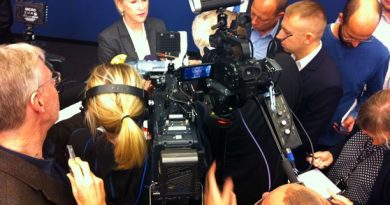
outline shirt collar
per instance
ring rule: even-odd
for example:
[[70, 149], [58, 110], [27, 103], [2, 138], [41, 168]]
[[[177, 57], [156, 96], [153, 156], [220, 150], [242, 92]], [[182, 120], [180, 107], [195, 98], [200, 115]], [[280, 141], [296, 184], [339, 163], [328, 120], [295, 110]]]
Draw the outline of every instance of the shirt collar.
[[[127, 24], [124, 18], [123, 17], [123, 21], [129, 34], [132, 38], [133, 39], [135, 39], [135, 32], [132, 31], [134, 30], [130, 28]], [[143, 31], [142, 35], [146, 37], [145, 24], [143, 24], [143, 28], [142, 26]]]
[[385, 15], [382, 11], [382, 15], [381, 15], [385, 22], [390, 23], [390, 19], [386, 16]]
[[[297, 66], [299, 70], [300, 71], [304, 69], [307, 65], [308, 64], [311, 62], [314, 57], [318, 54], [322, 47], [322, 41], [320, 41], [320, 43], [318, 47], [309, 54], [303, 58], [297, 61], [296, 62]], [[297, 58], [292, 54], [293, 59], [295, 60]]]

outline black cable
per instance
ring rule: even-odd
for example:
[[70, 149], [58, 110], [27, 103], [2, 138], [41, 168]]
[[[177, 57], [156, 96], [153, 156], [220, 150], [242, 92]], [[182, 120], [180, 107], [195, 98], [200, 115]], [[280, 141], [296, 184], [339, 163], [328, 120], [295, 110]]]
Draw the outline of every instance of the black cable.
[[293, 168], [291, 164], [287, 158], [285, 157], [284, 152], [283, 152], [276, 134], [274, 128], [274, 127], [270, 121], [268, 116], [263, 106], [258, 98], [258, 96], [253, 97], [255, 98], [256, 103], [260, 109], [269, 128], [271, 134], [279, 151], [281, 158], [282, 165], [287, 176], [290, 182], [298, 182], [298, 180], [296, 174], [293, 170]]
[[[306, 138], [307, 138], [308, 141], [310, 146], [312, 156], [314, 153], [314, 147], [310, 137], [304, 127], [301, 122], [293, 111], [289, 106], [290, 105], [286, 104], [287, 107], [290, 112], [293, 116], [294, 118], [298, 123], [300, 127], [304, 133]], [[311, 169], [313, 165], [312, 165], [314, 161], [314, 157], [312, 157], [312, 160], [309, 166], [304, 172], [308, 172], [307, 171], [311, 170]], [[283, 95], [283, 93], [281, 89], [278, 89], [281, 94]]]

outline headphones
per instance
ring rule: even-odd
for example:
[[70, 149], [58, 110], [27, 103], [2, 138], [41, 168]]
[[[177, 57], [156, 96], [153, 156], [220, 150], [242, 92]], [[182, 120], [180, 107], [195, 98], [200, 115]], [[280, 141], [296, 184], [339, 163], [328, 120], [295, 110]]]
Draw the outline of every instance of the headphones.
[[106, 85], [101, 85], [93, 87], [87, 90], [84, 94], [84, 96], [82, 100], [82, 106], [80, 109], [83, 114], [84, 115], [87, 109], [87, 101], [88, 99], [97, 95], [103, 94], [114, 93], [121, 93], [133, 95], [141, 99], [142, 100], [145, 107], [143, 114], [143, 116], [147, 116], [148, 112], [148, 94], [146, 90], [136, 87], [127, 85], [119, 84], [108, 84]]
[[282, 19], [280, 19], [278, 24], [277, 31], [275, 35], [269, 43], [267, 48], [267, 52], [266, 57], [270, 58], [274, 58], [277, 53], [283, 50], [281, 46], [281, 41], [285, 40], [284, 39], [280, 41], [276, 37], [279, 32], [281, 28], [281, 25]]

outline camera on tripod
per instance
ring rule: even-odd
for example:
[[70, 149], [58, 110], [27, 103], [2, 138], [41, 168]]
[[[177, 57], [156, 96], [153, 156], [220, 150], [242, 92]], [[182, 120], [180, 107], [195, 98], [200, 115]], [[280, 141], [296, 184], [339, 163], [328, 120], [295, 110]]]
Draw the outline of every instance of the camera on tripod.
[[[253, 58], [253, 47], [251, 42], [248, 38], [247, 29], [250, 22], [250, 17], [246, 14], [239, 14], [228, 28], [227, 17], [225, 13], [225, 7], [234, 6], [240, 3], [240, 0], [218, 0], [214, 1], [210, 0], [189, 0], [193, 13], [217, 9], [217, 23], [210, 28], [217, 30], [209, 38], [211, 49], [207, 48], [204, 49], [203, 63], [212, 63], [214, 67], [213, 79], [206, 79], [206, 84], [202, 98], [205, 104], [211, 112], [210, 116], [215, 118], [217, 123], [223, 129], [231, 124], [232, 118], [238, 109], [244, 106], [247, 101], [251, 99], [255, 101], [264, 118], [281, 155], [281, 161], [285, 172], [290, 181], [297, 181], [296, 171], [294, 174], [294, 161], [286, 158], [291, 150], [302, 144], [300, 137], [298, 133], [291, 115], [290, 110], [282, 94], [277, 85], [279, 79], [282, 74], [282, 67], [273, 59], [267, 57], [261, 60]], [[225, 152], [223, 149], [218, 151], [217, 161], [220, 161], [220, 170], [223, 170], [224, 164]], [[223, 136], [218, 141], [219, 146], [224, 147], [226, 142]]]
[[[283, 149], [297, 147], [301, 142], [292, 119], [289, 114], [289, 110], [281, 93], [274, 89], [281, 74], [282, 69], [274, 59], [268, 58], [257, 60], [252, 57], [252, 46], [248, 37], [238, 32], [240, 26], [246, 26], [250, 21], [247, 16], [239, 17], [228, 29], [223, 6], [214, 5], [215, 1], [201, 1], [211, 3], [210, 8], [218, 7], [218, 21], [214, 27], [217, 31], [209, 37], [212, 49], [205, 49], [205, 54], [200, 65], [187, 66], [175, 65], [171, 63], [166, 63], [166, 70], [163, 63], [158, 61], [148, 61], [130, 62], [145, 76], [152, 80], [154, 87], [153, 94], [150, 99], [154, 102], [149, 111], [148, 127], [152, 136], [151, 183], [149, 190], [149, 202], [156, 200], [179, 200], [184, 204], [190, 199], [199, 199], [202, 195], [202, 179], [211, 161], [211, 154], [205, 146], [207, 138], [202, 131], [202, 126], [197, 114], [195, 102], [206, 106], [216, 118], [230, 119], [235, 111], [244, 105], [248, 99], [260, 96], [264, 101], [264, 106], [271, 114], [264, 114], [265, 118], [273, 118], [271, 127], [278, 136], [278, 141]], [[160, 45], [164, 45], [170, 51], [165, 51], [157, 46], [160, 53], [166, 53], [168, 57], [178, 52], [170, 48], [179, 47], [176, 42], [166, 44], [165, 40], [174, 40], [176, 35], [167, 33], [166, 35], [158, 34], [157, 38]], [[145, 69], [140, 67], [142, 63], [153, 63]], [[229, 0], [228, 6], [241, 1]], [[194, 4], [194, 9], [200, 2], [189, 1]], [[279, 126], [280, 119], [284, 122], [283, 126]], [[227, 5], [225, 0], [222, 5]]]

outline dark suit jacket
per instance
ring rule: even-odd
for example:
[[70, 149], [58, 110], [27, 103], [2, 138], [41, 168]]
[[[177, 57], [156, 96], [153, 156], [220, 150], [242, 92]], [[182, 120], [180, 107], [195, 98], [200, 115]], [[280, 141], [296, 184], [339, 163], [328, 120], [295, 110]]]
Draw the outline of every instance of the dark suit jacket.
[[76, 204], [71, 192], [71, 187], [51, 177], [34, 165], [5, 151], [0, 150], [0, 205], [20, 205], [24, 204], [45, 205], [50, 205], [54, 204], [61, 205], [69, 205]]
[[[123, 20], [120, 19], [100, 33], [98, 39], [98, 58], [100, 62], [109, 62], [115, 56], [119, 54], [127, 54], [127, 61], [135, 61], [139, 59], [136, 52], [131, 38], [125, 25]], [[155, 18], [147, 18], [145, 22], [145, 29], [151, 53], [153, 56], [156, 52], [156, 33], [166, 31], [165, 25], [163, 21]]]
[[[319, 52], [300, 73], [302, 83], [301, 88], [301, 98], [296, 110], [296, 113], [310, 137], [310, 138], [315, 146], [319, 138], [326, 126], [328, 124], [336, 109], [340, 99], [343, 93], [340, 74], [338, 69], [326, 53], [323, 47]], [[301, 130], [300, 134], [302, 139], [305, 139], [303, 132]]]

